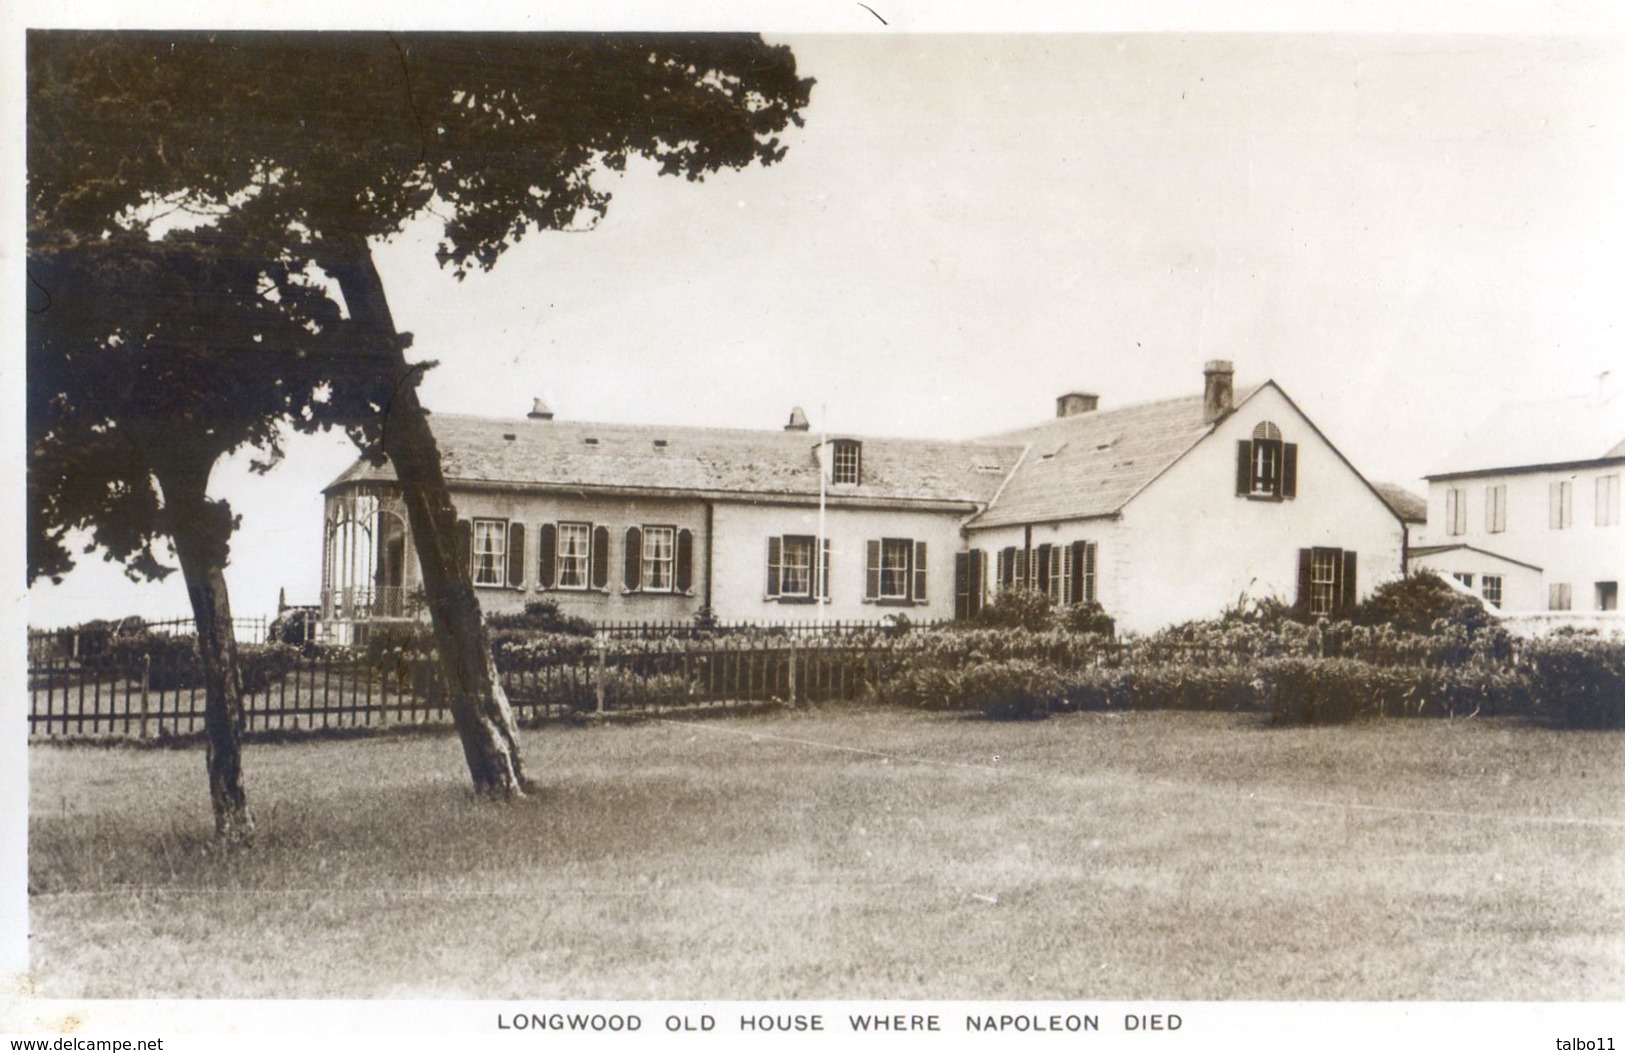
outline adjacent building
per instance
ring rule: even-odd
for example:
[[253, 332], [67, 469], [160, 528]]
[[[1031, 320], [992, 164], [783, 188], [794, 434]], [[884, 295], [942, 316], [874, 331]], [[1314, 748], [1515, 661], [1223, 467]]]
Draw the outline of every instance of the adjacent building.
[[1453, 578], [1506, 611], [1618, 611], [1620, 582], [1625, 579], [1625, 526], [1621, 526], [1621, 482], [1625, 467], [1625, 397], [1601, 392], [1592, 396], [1501, 407], [1430, 474], [1428, 527], [1409, 554], [1409, 568], [1428, 568]]
[[[1236, 389], [1230, 362], [1208, 362], [1199, 395], [1103, 411], [1090, 393], [1063, 394], [1054, 419], [1034, 427], [967, 442], [815, 434], [799, 409], [780, 432], [559, 421], [539, 400], [526, 419], [432, 416], [473, 582], [487, 611], [514, 610], [542, 596], [591, 621], [679, 621], [705, 610], [725, 621], [875, 620], [898, 612], [918, 621], [971, 616], [1003, 589], [1039, 589], [1059, 603], [1099, 603], [1128, 630], [1212, 615], [1245, 598], [1275, 597], [1334, 615], [1403, 569], [1405, 537], [1400, 517], [1273, 381]], [[420, 578], [391, 469], [359, 461], [327, 487], [322, 616], [340, 637], [373, 620], [416, 617]]]

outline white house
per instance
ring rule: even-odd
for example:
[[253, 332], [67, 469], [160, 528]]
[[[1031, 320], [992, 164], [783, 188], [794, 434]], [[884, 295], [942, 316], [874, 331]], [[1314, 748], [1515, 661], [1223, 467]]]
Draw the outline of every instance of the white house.
[[[1271, 596], [1333, 615], [1403, 568], [1404, 533], [1399, 517], [1272, 381], [1234, 392], [1229, 362], [1210, 362], [1202, 395], [1102, 411], [1093, 395], [1062, 395], [1055, 420], [973, 442], [815, 435], [800, 410], [777, 432], [563, 422], [539, 403], [522, 421], [435, 415], [431, 420], [467, 544], [471, 576], [486, 610], [513, 610], [542, 595], [593, 621], [678, 621], [706, 609], [726, 621], [872, 620], [899, 611], [919, 621], [972, 615], [1002, 588], [1039, 588], [1061, 603], [1099, 602], [1127, 629], [1146, 629], [1219, 612], [1241, 598]], [[323, 608], [330, 626], [411, 616], [419, 577], [391, 471], [359, 461], [328, 486]]]
[[1023, 444], [1023, 459], [986, 509], [967, 520], [967, 545], [993, 588], [1038, 587], [1055, 596], [1098, 600], [1123, 628], [1144, 631], [1182, 620], [1211, 616], [1244, 599], [1274, 598], [1326, 616], [1344, 612], [1379, 583], [1402, 574], [1404, 531], [1400, 517], [1273, 381], [1236, 390], [1230, 362], [1212, 361], [1205, 366], [1203, 394], [1116, 409], [1098, 410], [1093, 396], [1077, 393], [1060, 398], [1056, 420], [988, 440]]
[[1603, 392], [1590, 396], [1500, 407], [1430, 474], [1428, 527], [1411, 551], [1408, 565], [1450, 575], [1507, 611], [1618, 611], [1620, 581], [1625, 578], [1625, 528], [1621, 524], [1621, 478], [1625, 471], [1625, 396]]

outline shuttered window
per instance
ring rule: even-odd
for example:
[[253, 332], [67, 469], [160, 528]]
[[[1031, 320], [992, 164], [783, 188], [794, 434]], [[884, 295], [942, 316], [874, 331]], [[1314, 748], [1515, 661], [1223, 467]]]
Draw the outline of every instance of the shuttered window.
[[643, 529], [642, 590], [650, 592], [669, 592], [673, 590], [675, 578], [675, 544], [676, 528], [668, 526], [648, 526]]
[[1279, 427], [1266, 420], [1256, 426], [1251, 439], [1238, 441], [1236, 469], [1236, 492], [1238, 496], [1278, 499], [1296, 498], [1298, 486], [1298, 444], [1284, 442]]
[[675, 591], [686, 594], [692, 592], [693, 566], [693, 533], [686, 529], [679, 529], [677, 533], [676, 548]]
[[474, 519], [473, 523], [472, 546], [473, 584], [477, 586], [503, 586], [506, 581], [506, 557], [507, 521], [498, 519]]
[[959, 619], [973, 618], [982, 610], [985, 595], [987, 558], [985, 552], [973, 549], [955, 554], [955, 617]]
[[886, 538], [866, 542], [865, 600], [924, 603], [927, 598], [927, 542], [898, 538]]
[[591, 558], [591, 587], [598, 590], [608, 590], [610, 534], [606, 526], [596, 526], [593, 532]]
[[1068, 548], [1070, 581], [1065, 594], [1069, 602], [1075, 604], [1096, 602], [1096, 542], [1079, 540], [1072, 543]]
[[815, 598], [829, 598], [829, 564], [830, 542], [826, 537], [821, 544], [815, 535], [782, 535], [768, 538], [767, 595], [773, 598], [811, 600]]
[[1485, 528], [1488, 533], [1500, 533], [1506, 531], [1506, 503], [1507, 493], [1505, 484], [1487, 486], [1485, 493]]
[[642, 567], [643, 533], [641, 528], [634, 526], [627, 529], [625, 533], [623, 568], [623, 584], [626, 591], [631, 592], [639, 591], [642, 584]]
[[1551, 483], [1549, 487], [1549, 528], [1554, 529], [1569, 529], [1573, 524], [1573, 515], [1572, 502], [1573, 489], [1571, 481], [1566, 480]]
[[1466, 533], [1467, 511], [1467, 499], [1466, 490], [1459, 488], [1451, 488], [1446, 491], [1446, 535], [1458, 536]]
[[591, 524], [583, 523], [560, 522], [556, 526], [556, 545], [557, 589], [584, 590], [589, 587], [591, 566], [591, 546], [593, 531]]
[[1334, 548], [1316, 547], [1299, 550], [1298, 571], [1298, 606], [1312, 617], [1346, 617], [1357, 602], [1356, 552]]
[[508, 587], [516, 589], [524, 588], [525, 566], [525, 551], [526, 531], [523, 524], [515, 522], [509, 525], [508, 534], [507, 561], [506, 575]]

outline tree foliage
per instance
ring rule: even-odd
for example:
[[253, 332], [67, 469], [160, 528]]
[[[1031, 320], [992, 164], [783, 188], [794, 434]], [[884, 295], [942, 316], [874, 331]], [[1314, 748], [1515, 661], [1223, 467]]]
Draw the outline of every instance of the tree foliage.
[[[132, 578], [160, 578], [171, 572], [154, 546], [173, 531], [173, 500], [166, 503], [160, 482], [194, 486], [200, 493], [217, 459], [244, 446], [257, 447], [256, 470], [268, 470], [281, 456], [284, 425], [313, 430], [360, 411], [343, 403], [372, 384], [346, 357], [324, 352], [323, 327], [337, 317], [337, 307], [321, 288], [276, 258], [274, 245], [247, 256], [248, 245], [228, 239], [230, 231], [214, 228], [172, 234], [161, 242], [123, 231], [96, 242], [51, 245], [29, 254], [31, 289], [27, 332], [28, 576], [59, 578], [74, 565], [70, 531], [83, 530], [107, 558], [122, 561]], [[235, 520], [225, 502], [210, 502], [214, 533], [228, 533]]]

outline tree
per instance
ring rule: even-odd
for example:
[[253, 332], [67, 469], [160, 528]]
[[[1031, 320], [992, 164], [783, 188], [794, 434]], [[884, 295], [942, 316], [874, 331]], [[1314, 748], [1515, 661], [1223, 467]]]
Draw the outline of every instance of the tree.
[[786, 152], [777, 135], [800, 118], [813, 82], [797, 76], [792, 52], [748, 36], [442, 34], [197, 34], [34, 32], [28, 37], [30, 230], [92, 241], [112, 227], [148, 228], [163, 209], [182, 208], [229, 218], [245, 235], [279, 245], [296, 271], [301, 264], [332, 279], [343, 298], [348, 347], [374, 362], [386, 393], [361, 429], [366, 451], [389, 458], [400, 481], [453, 709], [475, 788], [499, 796], [522, 792], [524, 779], [509, 708], [496, 675], [472, 585], [460, 566], [453, 510], [434, 439], [415, 391], [422, 368], [409, 363], [370, 249], [428, 211], [445, 218], [439, 260], [458, 274], [491, 266], [529, 230], [585, 229], [605, 213], [611, 197], [592, 180], [600, 170], [623, 170], [630, 156], [651, 157], [662, 172], [695, 180], [722, 168], [774, 163]]
[[[346, 360], [315, 354], [321, 320], [337, 315], [331, 300], [303, 276], [270, 259], [245, 257], [239, 241], [223, 252], [224, 230], [177, 234], [160, 243], [128, 232], [90, 244], [36, 248], [28, 257], [33, 286], [27, 331], [28, 569], [30, 582], [43, 575], [56, 579], [72, 567], [71, 531], [83, 530], [134, 578], [161, 578], [172, 572], [156, 548], [167, 536], [183, 573], [195, 620], [205, 691], [206, 762], [217, 834], [228, 841], [247, 840], [254, 825], [241, 772], [242, 685], [224, 572], [236, 519], [228, 504], [208, 497], [208, 479], [218, 458], [246, 445], [264, 452], [255, 468], [267, 471], [280, 456], [282, 422], [320, 428], [343, 408], [328, 396], [333, 387], [354, 392], [357, 382], [331, 372]], [[279, 358], [270, 381], [264, 362]]]

